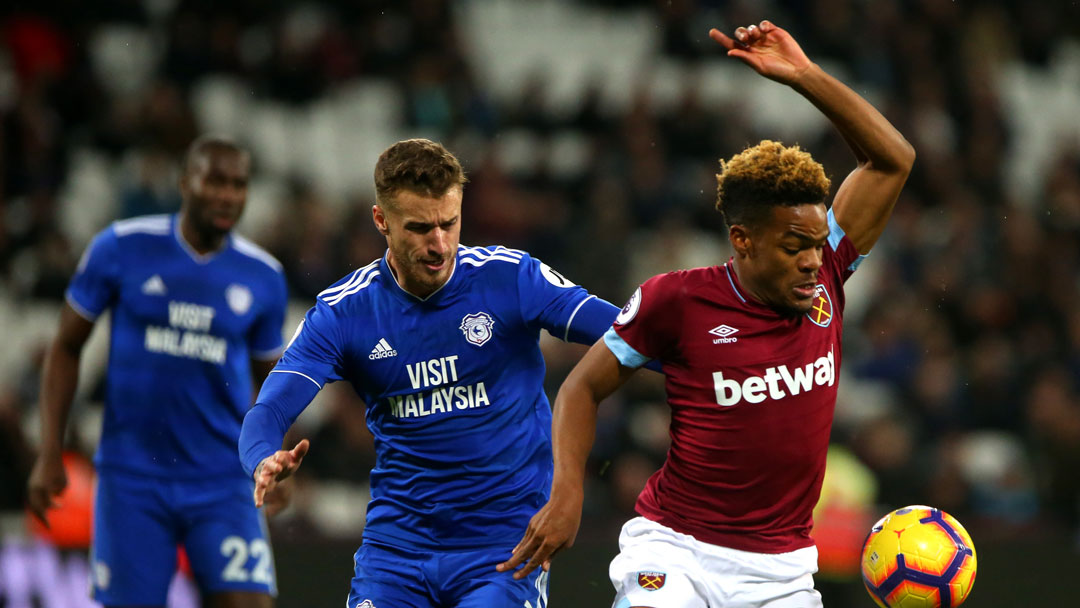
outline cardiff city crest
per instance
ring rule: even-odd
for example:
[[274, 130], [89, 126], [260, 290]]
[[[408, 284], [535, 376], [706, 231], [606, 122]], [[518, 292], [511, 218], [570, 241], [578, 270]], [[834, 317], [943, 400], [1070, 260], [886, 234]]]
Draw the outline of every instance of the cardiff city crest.
[[484, 312], [480, 312], [466, 315], [462, 320], [460, 327], [464, 334], [467, 341], [480, 347], [492, 338], [493, 332], [494, 321], [488, 313]]
[[827, 327], [831, 324], [834, 311], [831, 298], [824, 284], [817, 284], [816, 290], [810, 310], [806, 314], [810, 321], [821, 327]]
[[225, 292], [227, 302], [230, 308], [236, 315], [241, 316], [248, 312], [253, 302], [253, 298], [251, 290], [246, 286], [234, 283], [229, 285]]

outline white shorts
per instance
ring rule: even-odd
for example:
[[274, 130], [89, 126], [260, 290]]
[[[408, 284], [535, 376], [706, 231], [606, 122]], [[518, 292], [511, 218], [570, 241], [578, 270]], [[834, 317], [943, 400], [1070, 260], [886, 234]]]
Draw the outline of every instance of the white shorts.
[[650, 607], [674, 608], [822, 608], [821, 596], [814, 588], [812, 573], [817, 571], [817, 548], [809, 547], [782, 554], [751, 553], [706, 543], [642, 517], [637, 517], [624, 524], [619, 540], [620, 552], [609, 566], [609, 575], [617, 593], [612, 608]]

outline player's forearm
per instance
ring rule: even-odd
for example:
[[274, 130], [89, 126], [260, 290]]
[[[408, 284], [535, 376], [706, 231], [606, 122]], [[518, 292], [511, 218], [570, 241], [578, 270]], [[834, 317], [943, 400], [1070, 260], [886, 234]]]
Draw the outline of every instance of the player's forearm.
[[304, 375], [291, 373], [271, 373], [264, 382], [255, 404], [245, 416], [238, 442], [238, 451], [242, 466], [249, 476], [253, 475], [260, 462], [280, 449], [286, 433], [295, 420], [311, 401], [320, 389], [319, 385]]
[[595, 439], [598, 400], [582, 383], [572, 382], [569, 378], [558, 393], [554, 409], [553, 430], [554, 477], [552, 487], [552, 497], [582, 498], [586, 463]]
[[73, 349], [58, 339], [52, 343], [45, 357], [40, 394], [41, 435], [42, 441], [41, 449], [43, 454], [59, 455], [63, 448], [63, 440], [70, 411], [78, 383], [81, 349]]
[[908, 173], [914, 160], [914, 149], [904, 137], [875, 107], [849, 87], [827, 73], [814, 63], [790, 85], [817, 107], [834, 125], [852, 148], [860, 163], [869, 163], [875, 170], [887, 172]]

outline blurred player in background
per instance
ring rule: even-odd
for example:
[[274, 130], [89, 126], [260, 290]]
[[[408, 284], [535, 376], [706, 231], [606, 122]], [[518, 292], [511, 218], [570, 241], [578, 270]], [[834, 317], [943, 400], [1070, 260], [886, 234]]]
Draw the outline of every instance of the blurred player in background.
[[148, 216], [119, 221], [97, 235], [82, 258], [67, 291], [59, 329], [47, 355], [42, 386], [42, 448], [28, 482], [30, 509], [47, 525], [48, 510], [67, 482], [61, 460], [63, 437], [77, 384], [81, 352], [99, 315], [112, 310], [105, 417], [95, 461], [98, 471], [91, 561], [93, 597], [105, 606], [163, 606], [176, 565], [178, 544], [185, 548], [206, 606], [217, 608], [266, 608], [276, 593], [273, 562], [263, 516], [251, 503], [252, 482], [235, 458], [242, 418], [251, 405], [254, 386], [260, 384], [280, 355], [287, 294], [281, 267], [271, 255], [231, 231], [244, 210], [251, 163], [249, 152], [227, 139], [207, 136], [194, 141], [186, 155], [180, 185], [183, 206], [177, 215]]
[[515, 576], [523, 576], [572, 543], [580, 523], [585, 463], [595, 434], [597, 404], [625, 382], [638, 367], [653, 359], [662, 362], [671, 414], [671, 444], [665, 464], [649, 480], [635, 507], [640, 515], [623, 526], [619, 553], [608, 570], [616, 591], [615, 606], [711, 607], [728, 606], [809, 607], [822, 605], [811, 576], [818, 569], [810, 518], [821, 488], [837, 390], [845, 282], [881, 234], [914, 162], [914, 151], [901, 134], [870, 104], [810, 61], [787, 31], [767, 22], [736, 30], [734, 40], [714, 29], [709, 35], [759, 74], [795, 89], [827, 116], [848, 143], [859, 164], [839, 187], [830, 210], [825, 204], [830, 185], [821, 166], [802, 150], [766, 140], [720, 164], [717, 207], [724, 217], [735, 254], [725, 265], [669, 273], [651, 278], [634, 293], [602, 341], [594, 345], [561, 386], [555, 405], [554, 449], [556, 468], [550, 502], [536, 515], [505, 569], [529, 561]]
[[376, 455], [363, 544], [355, 554], [355, 575], [347, 604], [348, 608], [416, 607], [513, 608], [546, 606], [547, 573], [538, 571], [517, 579], [495, 570], [520, 537], [530, 517], [546, 501], [552, 473], [551, 410], [542, 386], [545, 370], [538, 339], [541, 328], [566, 341], [591, 344], [601, 337], [618, 313], [618, 308], [590, 294], [527, 253], [502, 247], [467, 247], [459, 244], [464, 173], [457, 159], [441, 145], [427, 140], [407, 140], [393, 145], [380, 156], [375, 171], [374, 224], [387, 239], [388, 253], [322, 292], [263, 387], [256, 404], [244, 421], [240, 442], [241, 460], [256, 480], [255, 501], [261, 503], [264, 492], [295, 471], [308, 447], [305, 439], [292, 450], [278, 450], [287, 429], [327, 381], [348, 380], [367, 404], [367, 422], [375, 440]]

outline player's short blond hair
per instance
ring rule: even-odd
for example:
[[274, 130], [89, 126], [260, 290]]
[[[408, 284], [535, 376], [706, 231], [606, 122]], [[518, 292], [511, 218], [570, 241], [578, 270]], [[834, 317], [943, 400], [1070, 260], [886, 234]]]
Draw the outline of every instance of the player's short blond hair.
[[716, 207], [729, 227], [734, 225], [757, 226], [766, 219], [774, 206], [791, 206], [824, 203], [829, 192], [831, 183], [822, 166], [797, 145], [787, 146], [775, 141], [764, 140], [755, 146], [747, 148], [726, 161], [720, 159], [720, 171], [717, 175], [717, 196]]
[[459, 160], [441, 144], [425, 139], [411, 139], [395, 143], [381, 154], [376, 164], [374, 175], [377, 203], [382, 206], [393, 205], [393, 200], [398, 191], [405, 190], [427, 197], [440, 198], [455, 186], [462, 186], [468, 181]]

